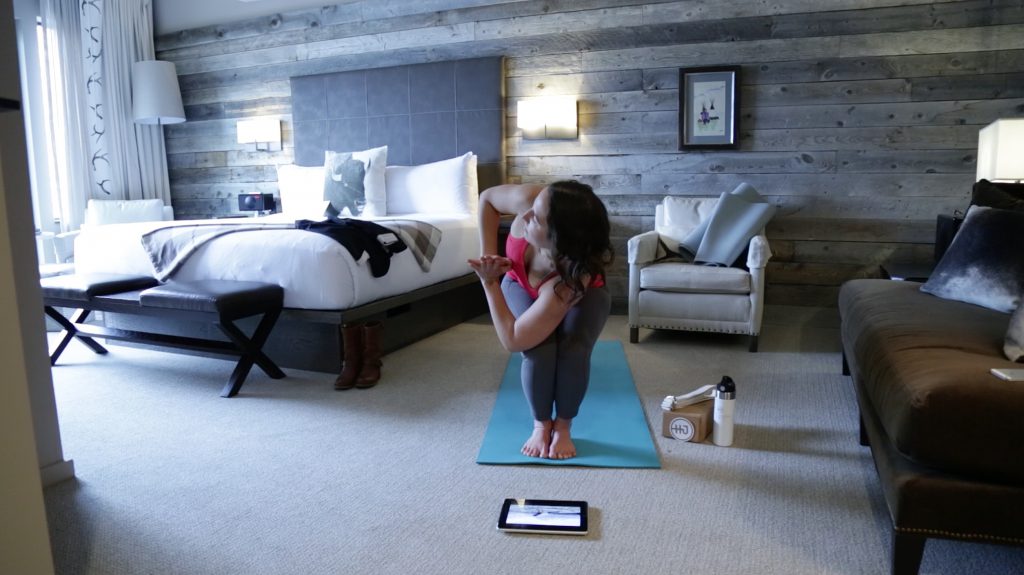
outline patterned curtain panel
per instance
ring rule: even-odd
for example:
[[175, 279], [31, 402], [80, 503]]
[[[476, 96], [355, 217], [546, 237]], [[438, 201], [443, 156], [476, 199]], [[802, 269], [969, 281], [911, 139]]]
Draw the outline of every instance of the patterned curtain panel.
[[104, 6], [102, 22], [103, 36], [102, 70], [105, 81], [104, 90], [106, 109], [108, 113], [107, 128], [112, 165], [112, 181], [121, 199], [162, 199], [165, 205], [171, 205], [162, 126], [135, 124], [133, 117], [131, 73], [133, 62], [156, 59], [153, 41], [152, 9], [150, 0], [101, 0]]
[[88, 149], [92, 173], [90, 197], [102, 199], [120, 199], [112, 194], [110, 149], [106, 130], [104, 102], [104, 75], [102, 69], [103, 52], [102, 41], [102, 0], [79, 0], [81, 8], [81, 21], [80, 32], [85, 80], [85, 114], [88, 127]]
[[50, 82], [50, 128], [47, 135], [52, 157], [59, 173], [58, 182], [62, 228], [69, 230], [80, 227], [87, 199], [141, 199], [158, 198], [170, 206], [170, 195], [162, 129], [158, 126], [137, 125], [132, 121], [131, 68], [135, 61], [154, 58], [151, 1], [147, 0], [42, 0], [41, 7]]

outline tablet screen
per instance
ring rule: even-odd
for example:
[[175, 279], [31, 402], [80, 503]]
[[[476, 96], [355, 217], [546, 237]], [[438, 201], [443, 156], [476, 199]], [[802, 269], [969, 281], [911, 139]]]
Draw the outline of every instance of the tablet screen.
[[586, 534], [588, 526], [587, 503], [582, 501], [536, 500], [508, 498], [503, 504], [497, 528], [504, 531], [567, 534]]

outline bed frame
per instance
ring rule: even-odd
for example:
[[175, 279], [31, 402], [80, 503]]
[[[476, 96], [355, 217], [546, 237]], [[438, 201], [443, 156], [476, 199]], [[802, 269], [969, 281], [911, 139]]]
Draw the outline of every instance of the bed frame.
[[[388, 165], [416, 165], [452, 158], [473, 150], [477, 157], [479, 190], [505, 182], [504, 125], [504, 60], [501, 56], [294, 77], [290, 78], [295, 164], [310, 166], [322, 165], [325, 150], [350, 151], [388, 145]], [[384, 324], [382, 344], [385, 354], [486, 312], [486, 301], [475, 273], [467, 274], [395, 296], [380, 299], [349, 309], [328, 311], [284, 309], [263, 349], [282, 367], [337, 373], [343, 361], [340, 328], [343, 323], [379, 320]], [[142, 331], [154, 329], [149, 322], [158, 321], [162, 330], [182, 335], [221, 336], [205, 325], [134, 316], [107, 315], [107, 326]], [[244, 329], [256, 328], [241, 320]]]

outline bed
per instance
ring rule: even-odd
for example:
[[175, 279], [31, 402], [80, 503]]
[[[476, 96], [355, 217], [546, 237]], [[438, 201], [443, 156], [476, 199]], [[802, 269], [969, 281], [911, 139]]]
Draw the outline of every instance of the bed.
[[[504, 182], [503, 123], [503, 59], [481, 58], [291, 78], [294, 163], [278, 167], [280, 213], [264, 217], [120, 224], [84, 229], [75, 241], [76, 272], [154, 273], [153, 254], [145, 249], [143, 239], [169, 226], [182, 230], [266, 227], [220, 234], [195, 246], [167, 277], [176, 280], [225, 279], [272, 282], [285, 288], [285, 310], [264, 349], [284, 367], [337, 373], [342, 363], [339, 329], [341, 323], [377, 319], [385, 324], [383, 345], [386, 353], [486, 311], [486, 304], [474, 274], [469, 272], [465, 259], [478, 254], [477, 195], [481, 189]], [[348, 247], [323, 234], [291, 228], [297, 220], [322, 220], [325, 205], [344, 206], [341, 217], [373, 222], [393, 230], [395, 220], [410, 221], [437, 231], [436, 251], [427, 263], [412, 248], [391, 255], [387, 273], [375, 278], [366, 257], [356, 258]], [[147, 318], [111, 316], [106, 322], [125, 329], [156, 329], [188, 335], [204, 327]], [[347, 178], [362, 184], [359, 204], [346, 205], [344, 195], [349, 189]], [[334, 168], [338, 188], [325, 200], [325, 171]], [[341, 167], [362, 164], [362, 171], [349, 178]], [[409, 235], [397, 234], [409, 244]]]

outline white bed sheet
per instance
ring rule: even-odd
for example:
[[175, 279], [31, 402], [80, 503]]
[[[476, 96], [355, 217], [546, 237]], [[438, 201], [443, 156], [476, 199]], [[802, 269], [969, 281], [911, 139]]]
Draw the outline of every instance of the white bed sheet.
[[[379, 278], [372, 277], [366, 256], [358, 263], [343, 245], [322, 234], [294, 229], [248, 231], [223, 235], [203, 244], [172, 276], [172, 280], [225, 279], [275, 283], [284, 287], [284, 307], [318, 310], [335, 310], [346, 309], [464, 275], [472, 271], [465, 261], [479, 254], [478, 220], [474, 214], [398, 214], [376, 219], [399, 218], [428, 222], [443, 232], [429, 272], [423, 272], [410, 249], [393, 255], [388, 273]], [[154, 271], [141, 242], [141, 236], [148, 231], [169, 225], [186, 225], [200, 223], [232, 224], [287, 223], [294, 220], [281, 213], [265, 217], [204, 220], [185, 220], [107, 225], [84, 229], [75, 240], [75, 267], [77, 273], [115, 273], [153, 275]]]

